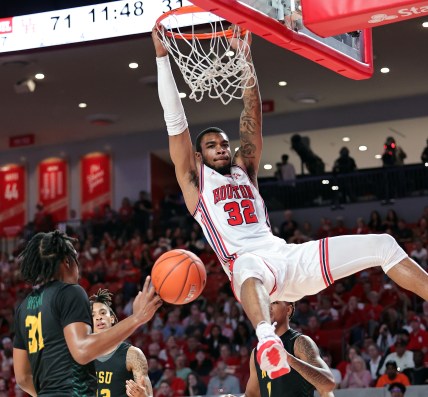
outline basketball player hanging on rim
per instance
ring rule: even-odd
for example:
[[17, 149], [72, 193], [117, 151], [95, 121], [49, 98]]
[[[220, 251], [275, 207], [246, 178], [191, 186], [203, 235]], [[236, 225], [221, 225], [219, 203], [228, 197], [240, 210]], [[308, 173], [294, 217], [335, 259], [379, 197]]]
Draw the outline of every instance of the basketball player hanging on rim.
[[[169, 137], [169, 147], [176, 174], [187, 208], [201, 226], [206, 237], [219, 259], [230, 280], [236, 298], [240, 301], [247, 316], [255, 328], [258, 339], [257, 359], [262, 370], [266, 371], [272, 379], [290, 372], [285, 350], [270, 321], [269, 302], [280, 301], [294, 302], [306, 295], [315, 294], [331, 285], [335, 280], [346, 277], [370, 267], [380, 266], [391, 279], [401, 286], [428, 300], [428, 274], [409, 257], [389, 234], [373, 235], [342, 236], [299, 244], [289, 244], [272, 234], [266, 209], [258, 191], [257, 176], [262, 149], [262, 132], [261, 103], [258, 84], [244, 90], [242, 111], [239, 125], [240, 149], [232, 156], [228, 136], [219, 128], [211, 127], [200, 132], [196, 139], [196, 152], [194, 154], [186, 117], [171, 70], [167, 51], [158, 36], [157, 26], [152, 33], [157, 58], [159, 98], [164, 111], [164, 116]], [[231, 44], [235, 48], [239, 45], [240, 39], [233, 38]], [[246, 62], [252, 62], [249, 49]]]

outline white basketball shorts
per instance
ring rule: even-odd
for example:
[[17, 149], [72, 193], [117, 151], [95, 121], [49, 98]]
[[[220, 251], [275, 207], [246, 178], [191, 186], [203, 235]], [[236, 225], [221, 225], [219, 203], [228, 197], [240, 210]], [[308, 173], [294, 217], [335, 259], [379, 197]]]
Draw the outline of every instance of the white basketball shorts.
[[381, 266], [386, 274], [394, 266], [407, 257], [406, 253], [397, 243], [393, 237], [387, 234], [370, 234], [368, 235], [352, 235], [333, 237], [301, 244], [287, 244], [283, 241], [278, 239], [267, 243], [263, 250], [259, 249], [247, 252], [237, 256], [231, 266], [232, 276], [231, 281], [233, 290], [237, 299], [240, 300], [240, 292], [242, 283], [249, 278], [256, 278], [262, 281], [270, 296], [271, 302], [278, 301], [294, 302], [306, 295], [313, 295], [333, 284], [335, 280], [346, 277], [371, 267]]

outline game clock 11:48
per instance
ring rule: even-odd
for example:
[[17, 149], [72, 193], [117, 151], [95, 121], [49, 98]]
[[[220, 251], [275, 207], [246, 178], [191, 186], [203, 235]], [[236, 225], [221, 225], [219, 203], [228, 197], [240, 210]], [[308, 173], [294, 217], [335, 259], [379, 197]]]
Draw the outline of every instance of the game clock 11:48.
[[89, 41], [150, 32], [158, 17], [164, 12], [192, 4], [186, 0], [139, 0], [137, 1], [118, 1], [88, 6], [72, 8], [41, 13], [0, 19], [0, 52], [7, 52]]

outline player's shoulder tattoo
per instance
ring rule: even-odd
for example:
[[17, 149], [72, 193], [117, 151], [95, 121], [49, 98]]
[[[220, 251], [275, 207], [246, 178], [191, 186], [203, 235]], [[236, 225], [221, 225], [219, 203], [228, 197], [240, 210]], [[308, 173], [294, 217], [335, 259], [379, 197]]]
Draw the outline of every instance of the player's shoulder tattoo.
[[300, 335], [295, 342], [294, 348], [296, 357], [303, 359], [308, 362], [314, 361], [319, 355], [318, 348], [313, 340], [309, 337], [305, 335]]
[[148, 368], [147, 360], [143, 352], [138, 348], [134, 346], [130, 346], [127, 352], [126, 359], [126, 363], [128, 368], [130, 368], [134, 371], [139, 371], [143, 373], [143, 374], [147, 374]]

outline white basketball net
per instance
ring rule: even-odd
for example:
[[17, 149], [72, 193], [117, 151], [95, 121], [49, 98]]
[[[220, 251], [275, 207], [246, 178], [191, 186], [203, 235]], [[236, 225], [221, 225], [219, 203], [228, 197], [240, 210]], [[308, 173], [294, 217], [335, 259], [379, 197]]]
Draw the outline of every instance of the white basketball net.
[[[174, 59], [191, 91], [189, 98], [193, 99], [198, 102], [202, 100], [205, 93], [211, 98], [219, 98], [225, 106], [233, 99], [242, 99], [245, 89], [253, 87], [256, 82], [255, 70], [251, 60], [247, 60], [246, 56], [249, 52], [249, 31], [240, 37], [239, 27], [235, 26], [233, 37], [238, 37], [239, 43], [236, 49], [232, 47], [228, 39], [223, 35], [216, 36], [215, 32], [222, 32], [226, 30], [223, 26], [223, 22], [216, 16], [206, 12], [181, 15], [171, 14], [162, 21], [162, 27], [158, 27], [158, 34], [165, 47]], [[208, 23], [211, 28], [213, 37], [206, 39], [200, 39], [194, 36], [195, 32], [195, 24]], [[190, 25], [192, 39], [188, 39], [182, 36], [185, 32], [179, 26], [183, 24], [183, 17], [188, 17], [185, 24], [189, 27], [185, 29], [188, 34]], [[167, 32], [173, 32], [172, 38], [167, 36]], [[176, 36], [180, 36], [177, 40]]]

